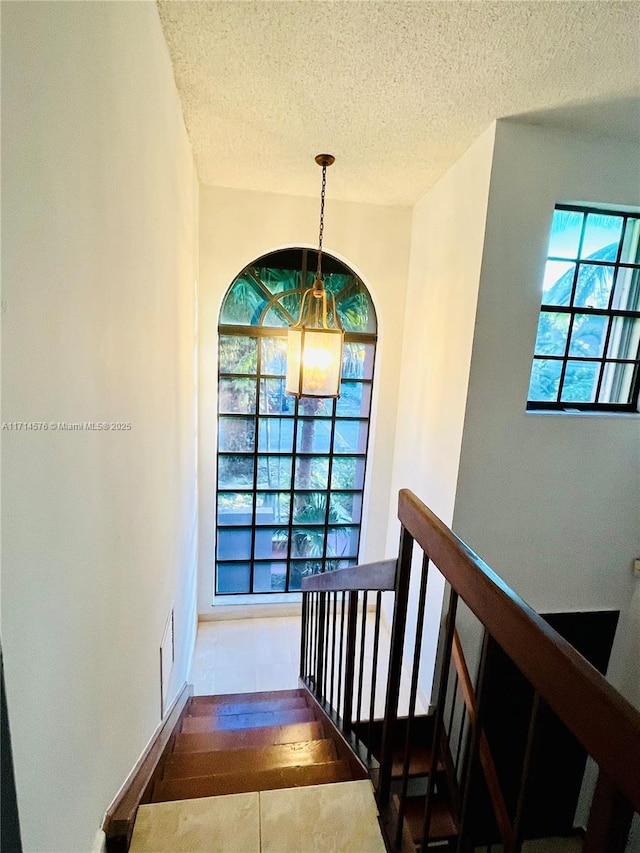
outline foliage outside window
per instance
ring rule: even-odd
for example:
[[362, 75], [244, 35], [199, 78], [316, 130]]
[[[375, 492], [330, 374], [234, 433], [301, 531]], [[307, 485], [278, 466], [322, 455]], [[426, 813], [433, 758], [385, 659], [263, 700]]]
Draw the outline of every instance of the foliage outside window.
[[239, 274], [226, 294], [220, 313], [219, 338], [216, 564], [216, 595], [300, 591], [302, 577], [355, 564], [358, 557], [377, 325], [374, 308], [366, 287], [354, 273], [335, 259], [322, 253], [326, 287], [335, 294], [337, 309], [345, 331], [340, 399], [295, 398], [285, 393], [287, 327], [297, 319], [302, 292], [312, 284], [318, 255], [309, 249], [279, 251], [260, 258]]
[[603, 411], [637, 411], [640, 382], [640, 217], [634, 214], [558, 204], [553, 216], [540, 313], [527, 404], [529, 410], [541, 409]]

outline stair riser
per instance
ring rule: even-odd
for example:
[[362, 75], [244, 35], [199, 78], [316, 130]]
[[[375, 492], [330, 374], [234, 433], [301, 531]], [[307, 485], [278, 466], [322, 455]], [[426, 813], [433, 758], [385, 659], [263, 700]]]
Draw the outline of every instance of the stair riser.
[[322, 739], [325, 737], [321, 724], [317, 722], [311, 722], [275, 727], [267, 727], [251, 729], [242, 731], [200, 733], [182, 733], [176, 735], [173, 748], [174, 753], [207, 752], [217, 750], [237, 750]]

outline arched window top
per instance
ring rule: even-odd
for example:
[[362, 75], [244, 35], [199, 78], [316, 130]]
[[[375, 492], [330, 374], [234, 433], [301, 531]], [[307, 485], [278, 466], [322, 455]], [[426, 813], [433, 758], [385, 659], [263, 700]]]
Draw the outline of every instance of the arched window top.
[[[253, 326], [273, 328], [285, 328], [297, 321], [302, 293], [313, 284], [317, 262], [317, 252], [307, 249], [287, 249], [265, 255], [248, 265], [233, 281], [223, 301], [220, 316], [220, 326]], [[375, 309], [367, 288], [355, 273], [334, 257], [323, 253], [323, 272], [326, 288], [335, 295], [337, 311], [346, 334], [377, 334], [377, 323]]]

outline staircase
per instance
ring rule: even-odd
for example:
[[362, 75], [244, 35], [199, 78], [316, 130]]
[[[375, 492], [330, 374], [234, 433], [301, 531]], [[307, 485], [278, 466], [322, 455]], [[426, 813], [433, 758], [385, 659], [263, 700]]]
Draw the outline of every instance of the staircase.
[[277, 692], [190, 697], [159, 764], [150, 800], [154, 803], [249, 792], [272, 790], [347, 781], [363, 777], [344, 754], [339, 757], [335, 740], [328, 736], [322, 716], [302, 689]]

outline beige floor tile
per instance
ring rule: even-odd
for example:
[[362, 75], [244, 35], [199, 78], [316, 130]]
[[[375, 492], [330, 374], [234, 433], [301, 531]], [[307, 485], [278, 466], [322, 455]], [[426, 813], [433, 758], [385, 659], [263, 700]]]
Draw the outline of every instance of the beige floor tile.
[[225, 796], [142, 805], [138, 811], [129, 853], [206, 853], [260, 853], [259, 796], [256, 792]]
[[385, 853], [385, 848], [377, 820], [377, 811], [371, 784], [367, 780], [264, 792], [260, 794], [261, 849], [264, 853]]

